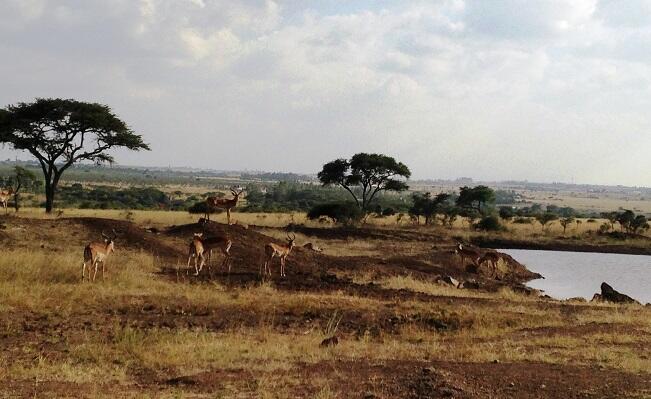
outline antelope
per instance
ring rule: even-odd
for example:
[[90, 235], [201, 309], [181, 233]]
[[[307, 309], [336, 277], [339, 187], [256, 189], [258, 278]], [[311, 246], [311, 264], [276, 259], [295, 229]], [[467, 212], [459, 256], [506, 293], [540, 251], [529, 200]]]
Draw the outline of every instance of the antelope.
[[13, 188], [10, 187], [8, 190], [1, 190], [0, 193], [0, 204], [4, 207], [6, 215], [8, 212], [8, 201], [9, 201], [12, 194], [14, 193]]
[[232, 246], [232, 241], [227, 237], [218, 236], [216, 237], [203, 238], [202, 242], [204, 250], [208, 252], [208, 267], [210, 272], [210, 262], [212, 255], [213, 249], [219, 249], [224, 256], [224, 259], [221, 265], [222, 267], [228, 266], [228, 273], [230, 274], [231, 269], [231, 265], [230, 261], [231, 259], [230, 250]]
[[455, 254], [460, 255], [461, 259], [461, 264], [463, 268], [465, 258], [469, 258], [474, 266], [479, 267], [479, 260], [482, 254], [477, 250], [470, 248], [465, 247], [462, 243], [458, 243], [454, 251]]
[[209, 222], [210, 218], [210, 211], [214, 208], [226, 209], [227, 214], [227, 221], [229, 226], [231, 223], [230, 215], [231, 209], [236, 207], [240, 196], [243, 194], [244, 190], [240, 188], [238, 192], [237, 190], [231, 188], [231, 192], [234, 198], [230, 199], [218, 198], [214, 196], [208, 197], [206, 200], [206, 217]]
[[[200, 270], [202, 269], [205, 262], [204, 252], [205, 250], [203, 245], [202, 240], [203, 233], [194, 233], [193, 237], [189, 245], [189, 253], [186, 274], [189, 274], [191, 258], [195, 259], [194, 263], [195, 269], [195, 275], [198, 275]], [[200, 260], [199, 266], [197, 266], [198, 260]]]
[[[231, 269], [230, 259], [231, 260], [230, 250], [232, 246], [232, 241], [226, 237], [214, 237], [204, 238], [202, 233], [195, 233], [189, 247], [189, 254], [187, 267], [189, 273], [191, 259], [195, 257], [195, 275], [198, 275], [202, 269], [204, 264], [207, 264], [210, 272], [210, 262], [213, 249], [219, 249], [224, 256], [224, 261], [222, 262], [222, 266], [228, 266], [228, 273], [230, 273]], [[197, 262], [200, 258], [201, 262], [197, 267]], [[204, 254], [207, 254], [207, 263]]]
[[485, 263], [488, 262], [489, 266], [491, 266], [493, 270], [493, 274], [496, 275], [497, 273], [497, 268], [498, 262], [502, 259], [501, 255], [495, 252], [487, 252], [477, 261], [480, 266]]
[[98, 269], [99, 262], [102, 264], [102, 278], [104, 281], [105, 275], [105, 262], [108, 257], [115, 249], [114, 244], [117, 234], [113, 229], [113, 237], [110, 237], [103, 232], [101, 234], [104, 242], [92, 242], [87, 245], [84, 250], [84, 259], [82, 267], [82, 281], [84, 280], [86, 267], [89, 262], [89, 271], [88, 280], [90, 281], [91, 268], [94, 266], [94, 272], [92, 280], [94, 283]]
[[271, 277], [271, 268], [269, 264], [276, 256], [280, 258], [280, 273], [281, 277], [285, 277], [285, 262], [287, 257], [290, 253], [295, 244], [296, 235], [290, 236], [288, 233], [287, 238], [287, 244], [280, 244], [270, 243], [265, 245], [265, 252], [266, 258], [263, 266], [264, 272], [261, 267], [260, 274], [262, 275], [267, 274]]

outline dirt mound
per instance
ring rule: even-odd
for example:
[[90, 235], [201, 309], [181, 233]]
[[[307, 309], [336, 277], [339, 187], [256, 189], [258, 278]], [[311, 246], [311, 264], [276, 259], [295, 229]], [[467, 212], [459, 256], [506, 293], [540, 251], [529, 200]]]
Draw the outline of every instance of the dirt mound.
[[161, 239], [155, 234], [148, 231], [144, 228], [137, 226], [131, 222], [112, 219], [86, 217], [67, 219], [72, 222], [81, 225], [86, 229], [99, 238], [102, 232], [110, 235], [114, 229], [117, 234], [116, 247], [123, 247], [150, 252], [155, 256], [163, 258], [172, 258], [176, 259], [182, 254], [187, 252], [186, 248], [176, 246]]
[[[260, 265], [264, 262], [264, 248], [266, 244], [271, 243], [284, 244], [284, 242], [239, 225], [226, 225], [211, 221], [204, 225], [196, 223], [176, 226], [172, 226], [163, 233], [165, 236], [185, 239], [188, 243], [194, 233], [203, 233], [205, 237], [228, 237], [233, 243], [231, 250], [234, 278], [237, 279], [237, 274], [259, 274]], [[287, 271], [288, 275], [299, 273], [304, 277], [308, 275], [320, 275], [328, 269], [328, 257], [300, 247], [303, 243], [296, 243], [299, 247], [295, 247], [287, 259]], [[278, 272], [278, 259], [273, 259], [273, 271]], [[182, 249], [187, 257], [187, 246]]]

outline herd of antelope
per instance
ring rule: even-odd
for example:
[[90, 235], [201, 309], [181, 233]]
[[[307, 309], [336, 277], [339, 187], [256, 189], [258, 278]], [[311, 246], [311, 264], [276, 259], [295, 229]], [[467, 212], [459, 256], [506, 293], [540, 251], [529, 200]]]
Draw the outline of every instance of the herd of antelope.
[[[191, 269], [190, 263], [194, 258], [194, 274], [198, 276], [206, 264], [211, 274], [211, 260], [214, 250], [219, 250], [225, 258], [220, 266], [231, 272], [231, 250], [233, 243], [227, 236], [220, 236], [208, 237], [202, 233], [195, 233], [189, 243], [187, 267], [187, 275]], [[102, 232], [103, 242], [91, 242], [84, 248], [82, 270], [82, 282], [86, 277], [86, 267], [89, 267], [88, 280], [95, 280], [100, 263], [102, 267], [102, 280], [105, 276], [105, 261], [115, 249], [115, 241], [117, 234], [113, 229], [113, 235], [109, 236]], [[287, 244], [267, 243], [264, 247], [264, 260], [260, 266], [259, 275], [263, 277], [272, 275], [271, 264], [274, 258], [279, 258], [280, 266], [280, 277], [286, 277], [286, 260], [295, 246], [296, 236], [287, 234]], [[497, 266], [502, 257], [499, 253], [492, 251], [482, 253], [477, 249], [458, 243], [452, 253], [460, 257], [463, 267], [467, 258], [477, 269], [486, 263], [491, 267], [493, 276], [497, 274]], [[205, 218], [200, 219], [199, 223], [204, 227], [209, 221], [210, 212], [217, 208], [225, 209], [227, 213], [227, 224], [231, 226], [231, 210], [237, 206], [238, 201], [244, 190], [231, 189], [233, 199], [225, 199], [212, 196], [206, 199], [206, 205]], [[12, 192], [0, 191], [0, 202], [6, 209], [8, 200]], [[321, 248], [311, 243], [307, 243], [302, 247], [317, 252], [322, 252]]]

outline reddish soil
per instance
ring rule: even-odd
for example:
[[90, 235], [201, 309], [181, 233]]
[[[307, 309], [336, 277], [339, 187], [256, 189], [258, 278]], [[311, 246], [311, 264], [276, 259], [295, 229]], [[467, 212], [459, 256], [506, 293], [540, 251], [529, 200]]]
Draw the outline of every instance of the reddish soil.
[[[517, 288], [534, 275], [511, 258], [509, 262], [510, 272], [496, 280], [483, 271], [467, 271], [450, 252], [453, 243], [446, 239], [412, 231], [355, 229], [313, 229], [308, 235], [338, 239], [347, 237], [430, 243], [434, 249], [414, 255], [335, 257], [297, 248], [288, 259], [286, 280], [277, 276], [278, 266], [275, 262], [273, 284], [279, 290], [316, 292], [339, 291], [352, 295], [380, 299], [378, 308], [371, 313], [349, 309], [338, 330], [341, 339], [358, 339], [367, 333], [376, 338], [397, 333], [407, 324], [438, 333], [452, 332], [472, 326], [473, 320], [453, 312], [443, 312], [438, 304], [490, 306], [499, 299], [441, 297], [412, 291], [387, 289], [375, 284], [356, 284], [344, 276], [352, 271], [372, 272], [375, 276], [409, 275], [434, 282], [439, 275], [449, 275], [463, 281], [476, 281], [481, 289], [496, 289], [505, 285]], [[291, 397], [302, 398], [314, 397], [319, 389], [302, 381], [324, 380], [339, 398], [615, 398], [638, 394], [651, 394], [651, 377], [612, 370], [571, 365], [438, 362], [388, 360], [380, 362], [334, 360], [313, 364], [300, 364], [285, 372], [296, 376], [296, 385], [288, 387]], [[264, 244], [277, 241], [252, 229], [212, 223], [203, 228], [195, 224], [171, 227], [157, 234], [126, 221], [90, 218], [39, 220], [5, 218], [6, 230], [0, 230], [0, 242], [4, 247], [27, 248], [31, 240], [47, 250], [58, 251], [54, 238], [64, 236], [80, 245], [99, 238], [101, 231], [118, 231], [117, 247], [148, 251], [158, 255], [161, 266], [160, 278], [177, 281], [181, 284], [200, 284], [212, 280], [234, 287], [258, 284]], [[39, 357], [52, 360], [67, 358], [69, 347], [85, 342], [89, 336], [110, 341], [117, 325], [143, 330], [158, 329], [202, 329], [219, 332], [241, 327], [258, 327], [265, 316], [246, 308], [222, 304], [196, 305], [181, 297], [126, 295], [109, 303], [98, 303], [71, 314], [62, 309], [47, 314], [17, 308], [0, 314], [0, 359], [6, 364], [13, 362], [37, 362]], [[145, 392], [154, 397], [158, 391], [176, 388], [190, 395], [219, 396], [234, 389], [244, 397], [255, 397], [257, 386], [263, 378], [273, 379], [274, 375], [261, 375], [240, 369], [206, 370], [187, 376], [176, 370], [154, 370], [132, 367], [128, 373], [134, 385], [119, 386], [109, 381], [99, 381], [95, 384], [11, 379], [0, 380], [0, 397], [91, 397], [97, 394], [116, 397], [137, 396]], [[207, 235], [227, 235], [233, 242], [233, 271], [230, 275], [223, 270], [213, 270], [198, 277], [185, 275], [188, 242], [193, 233], [202, 231]], [[277, 309], [274, 318], [264, 318], [277, 331], [303, 331], [326, 324], [336, 309], [308, 304], [300, 310]], [[512, 338], [519, 339], [529, 336], [565, 335], [578, 337], [598, 332], [616, 333], [626, 327], [617, 324], [595, 323], [590, 325], [519, 330]], [[571, 319], [586, 307], [553, 301], [542, 300], [530, 306], [557, 311]], [[397, 311], [395, 304], [403, 299], [429, 303], [432, 309], [419, 312]]]

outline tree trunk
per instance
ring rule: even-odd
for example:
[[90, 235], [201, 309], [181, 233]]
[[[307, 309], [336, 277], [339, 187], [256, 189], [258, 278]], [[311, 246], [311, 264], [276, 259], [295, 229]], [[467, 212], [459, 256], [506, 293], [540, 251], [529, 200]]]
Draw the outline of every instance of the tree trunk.
[[45, 210], [46, 208], [46, 213], [51, 213], [53, 209], [53, 205], [55, 188], [53, 183], [51, 182], [47, 182], [46, 180], [46, 186], [45, 190], [46, 196], [46, 203]]

